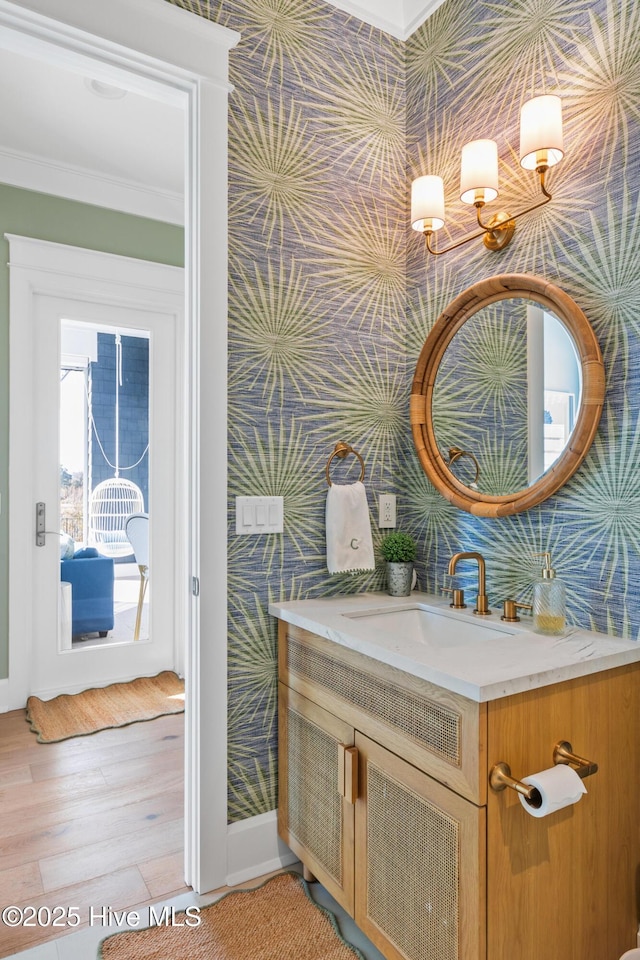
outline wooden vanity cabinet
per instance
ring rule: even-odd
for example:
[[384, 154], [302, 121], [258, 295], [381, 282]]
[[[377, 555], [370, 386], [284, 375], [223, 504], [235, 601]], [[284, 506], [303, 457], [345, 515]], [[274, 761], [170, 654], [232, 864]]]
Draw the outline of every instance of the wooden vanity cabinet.
[[[640, 663], [478, 704], [281, 621], [279, 625], [279, 834], [389, 960], [570, 960], [616, 960], [636, 943], [640, 895]], [[527, 814], [513, 789], [497, 793], [487, 787], [490, 768], [500, 760], [508, 763], [515, 778], [552, 766], [553, 745], [560, 739], [570, 740], [575, 752], [599, 764], [598, 772], [584, 781], [588, 794], [578, 803], [539, 820]]]
[[[477, 801], [487, 793], [478, 773], [479, 735], [485, 708], [341, 647], [336, 657], [335, 645], [281, 622], [279, 652], [279, 833], [312, 874], [316, 876], [389, 960], [485, 960], [485, 807]], [[452, 779], [465, 797], [441, 782]], [[461, 756], [466, 744], [470, 755]]]

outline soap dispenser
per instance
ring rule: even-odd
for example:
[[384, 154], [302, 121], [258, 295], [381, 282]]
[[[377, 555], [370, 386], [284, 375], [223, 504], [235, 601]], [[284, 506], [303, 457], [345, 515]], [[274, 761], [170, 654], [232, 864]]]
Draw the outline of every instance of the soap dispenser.
[[534, 584], [533, 593], [533, 628], [535, 632], [547, 635], [558, 635], [564, 632], [566, 625], [566, 592], [564, 582], [556, 576], [556, 572], [551, 566], [551, 557], [549, 552], [533, 555], [545, 557], [545, 564], [542, 570], [541, 578]]

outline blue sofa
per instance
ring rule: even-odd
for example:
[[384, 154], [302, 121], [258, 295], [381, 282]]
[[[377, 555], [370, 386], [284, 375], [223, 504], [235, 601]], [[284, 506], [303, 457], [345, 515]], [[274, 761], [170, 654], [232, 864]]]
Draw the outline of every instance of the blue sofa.
[[83, 548], [76, 551], [71, 559], [61, 559], [61, 580], [72, 585], [72, 636], [76, 636], [96, 632], [103, 638], [114, 626], [114, 559], [101, 556], [95, 548]]

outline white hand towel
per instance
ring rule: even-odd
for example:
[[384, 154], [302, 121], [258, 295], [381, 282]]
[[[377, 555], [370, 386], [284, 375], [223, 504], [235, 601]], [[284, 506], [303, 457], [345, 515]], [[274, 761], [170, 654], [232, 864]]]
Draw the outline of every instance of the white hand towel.
[[375, 570], [375, 562], [369, 512], [364, 484], [359, 481], [348, 485], [331, 484], [327, 492], [326, 514], [327, 567], [330, 573], [357, 572]]

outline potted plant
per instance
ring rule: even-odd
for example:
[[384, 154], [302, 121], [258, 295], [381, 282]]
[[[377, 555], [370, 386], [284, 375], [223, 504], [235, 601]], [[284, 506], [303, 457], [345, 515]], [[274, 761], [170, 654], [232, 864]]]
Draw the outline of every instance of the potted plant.
[[392, 596], [406, 596], [410, 594], [414, 568], [417, 552], [416, 542], [411, 535], [396, 531], [385, 536], [381, 543], [381, 551], [383, 558], [386, 562], [388, 593]]

